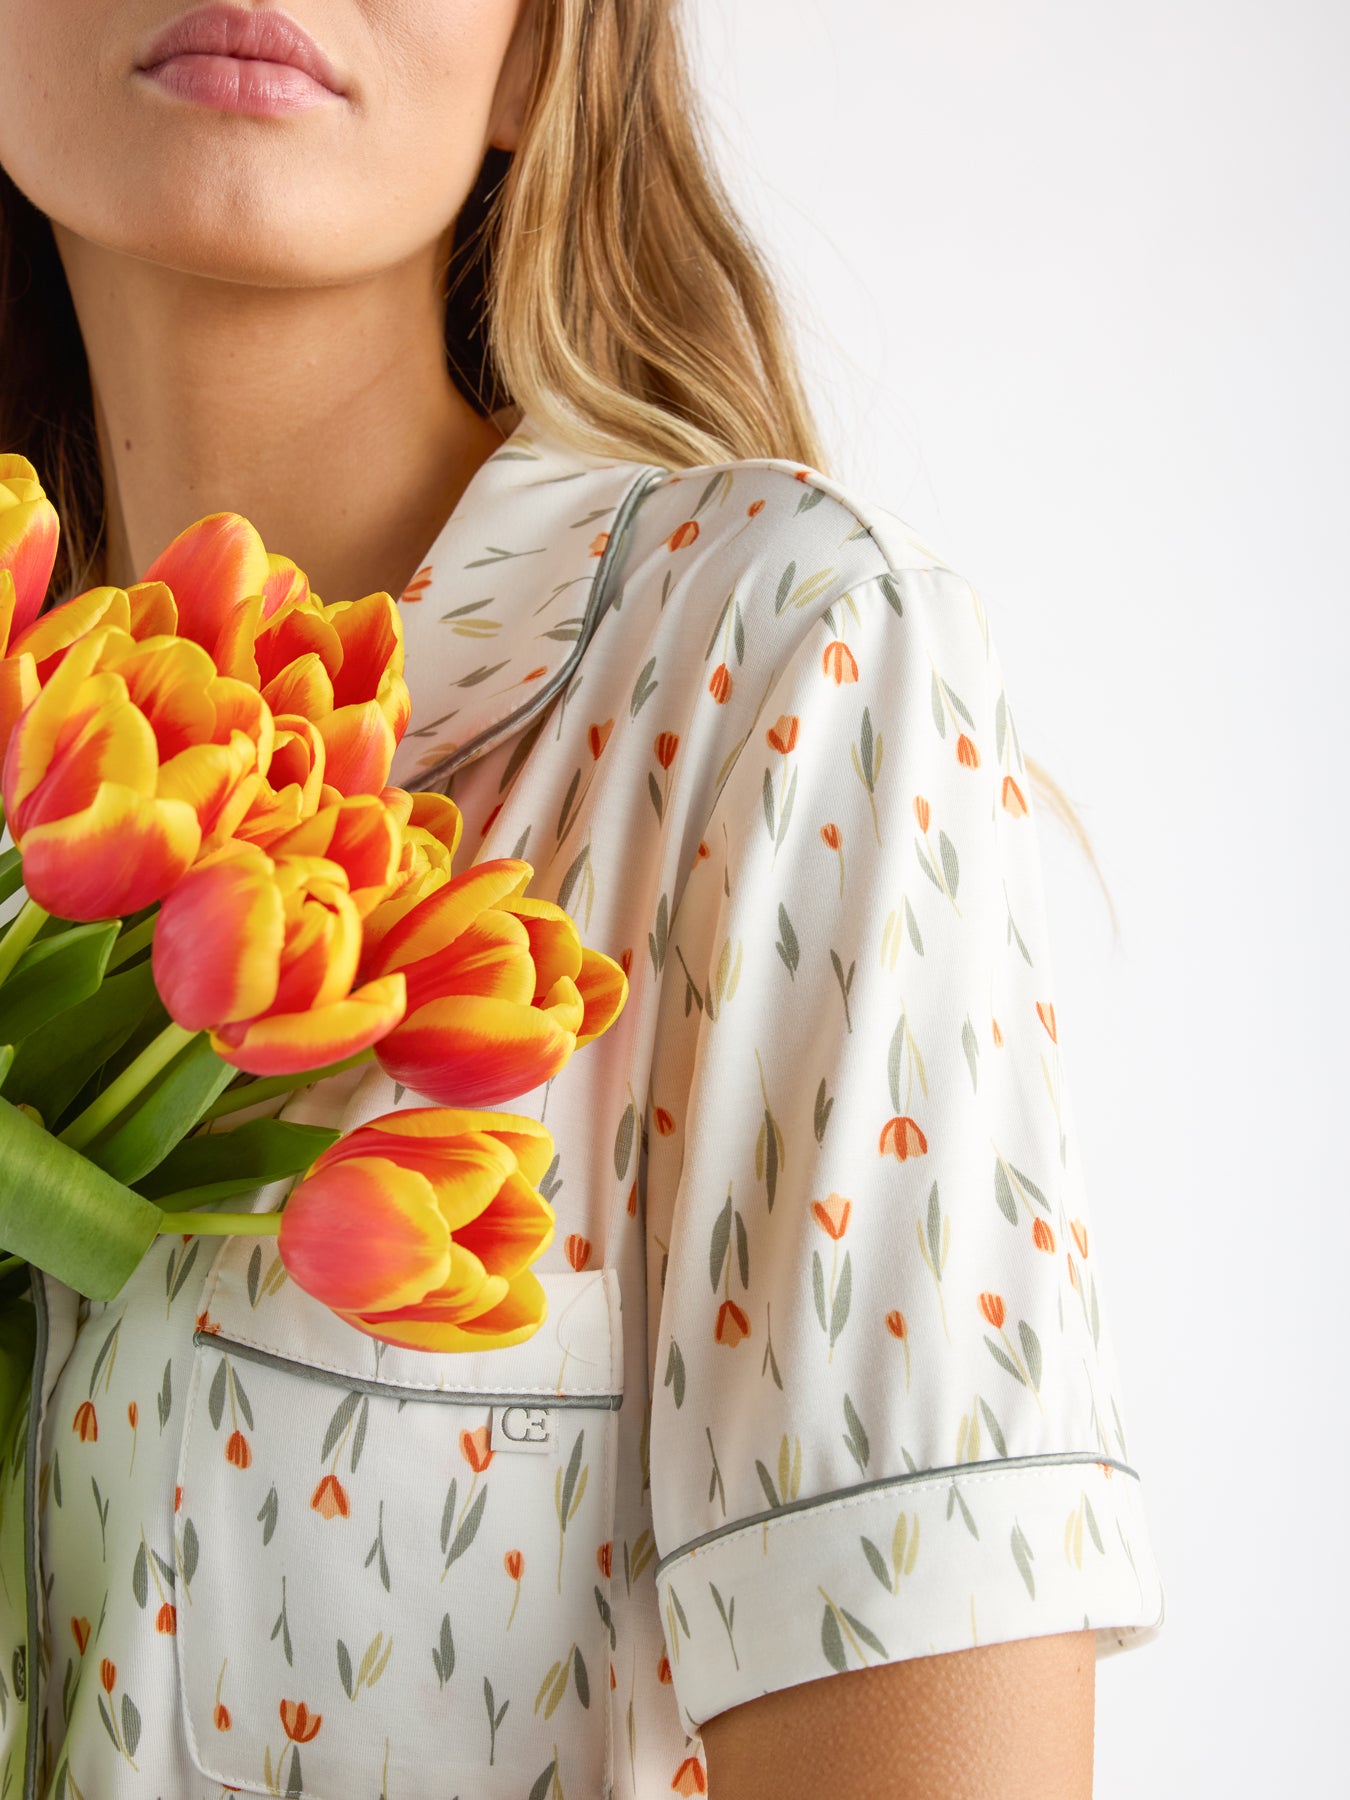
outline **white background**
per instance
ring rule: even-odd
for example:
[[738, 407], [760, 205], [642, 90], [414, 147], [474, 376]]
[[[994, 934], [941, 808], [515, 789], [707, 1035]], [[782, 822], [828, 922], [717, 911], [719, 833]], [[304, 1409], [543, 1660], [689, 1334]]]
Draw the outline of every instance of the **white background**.
[[1124, 1387], [1126, 1427], [1167, 1595], [1162, 1636], [1097, 1665], [1098, 1800], [1345, 1793], [1349, 1288], [1347, 1228], [1347, 827], [1350, 223], [1350, 7], [1321, 0], [689, 0], [723, 169], [793, 296], [836, 475], [907, 518], [984, 598], [1025, 750], [1048, 767], [1082, 814], [1117, 913], [1064, 827], [1039, 813], [1059, 1027]]

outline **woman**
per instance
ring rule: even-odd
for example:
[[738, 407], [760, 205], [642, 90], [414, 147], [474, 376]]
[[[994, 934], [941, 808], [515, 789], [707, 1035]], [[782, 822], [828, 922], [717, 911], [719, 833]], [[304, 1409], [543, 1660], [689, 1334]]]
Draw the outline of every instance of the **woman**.
[[[1090, 1793], [1094, 1656], [1156, 1635], [1163, 1603], [1123, 1417], [1058, 1044], [1028, 770], [979, 598], [895, 517], [825, 477], [776, 301], [705, 159], [669, 0], [317, 0], [179, 11], [169, 0], [8, 0], [0, 77], [5, 357], [0, 442], [37, 463], [67, 524], [54, 592], [133, 582], [174, 534], [209, 510], [241, 511], [332, 600], [384, 588], [400, 597], [414, 711], [391, 778], [452, 794], [465, 823], [457, 864], [515, 855], [630, 977], [626, 1011], [603, 1039], [511, 1108], [554, 1132], [548, 1321], [525, 1345], [458, 1356], [384, 1350], [301, 1295], [248, 1241], [161, 1240], [111, 1304], [35, 1279], [40, 1338], [27, 1463], [10, 1467], [6, 1530], [25, 1488], [29, 1592], [8, 1598], [0, 1789], [23, 1795], [208, 1797], [232, 1789], [322, 1796], [729, 1796]], [[292, 1102], [287, 1115], [347, 1126], [418, 1098], [367, 1068], [326, 1080]]]

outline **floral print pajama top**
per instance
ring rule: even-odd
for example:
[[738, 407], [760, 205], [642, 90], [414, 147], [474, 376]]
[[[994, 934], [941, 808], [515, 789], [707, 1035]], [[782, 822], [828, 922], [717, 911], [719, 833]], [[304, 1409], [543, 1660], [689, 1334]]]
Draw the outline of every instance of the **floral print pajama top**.
[[[354, 1800], [644, 1800], [708, 1792], [701, 1722], [756, 1695], [840, 1671], [1037, 1635], [1092, 1628], [1099, 1655], [1149, 1642], [1164, 1618], [1059, 1037], [1032, 797], [1015, 713], [979, 594], [892, 514], [796, 463], [762, 459], [675, 472], [583, 455], [548, 439], [526, 417], [476, 474], [401, 599], [413, 712], [391, 779], [452, 794], [466, 821], [458, 864], [505, 854], [533, 864], [532, 892], [567, 907], [586, 941], [623, 962], [631, 992], [616, 1024], [548, 1083], [506, 1105], [548, 1124], [558, 1152], [542, 1184], [559, 1224], [541, 1263], [549, 1317], [525, 1344], [462, 1355], [419, 1354], [374, 1343], [293, 1287], [267, 1239], [160, 1238], [116, 1300], [96, 1304], [38, 1279], [34, 1399], [0, 1447], [0, 1537], [28, 1578], [0, 1592], [0, 1794], [24, 1800], [208, 1800], [233, 1791]], [[284, 1115], [345, 1127], [417, 1098], [371, 1064], [294, 1096]]]

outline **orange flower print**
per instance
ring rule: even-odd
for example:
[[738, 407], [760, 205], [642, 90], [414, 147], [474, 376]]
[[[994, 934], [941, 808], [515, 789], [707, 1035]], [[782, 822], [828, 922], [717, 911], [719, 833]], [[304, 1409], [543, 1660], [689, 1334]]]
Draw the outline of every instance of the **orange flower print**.
[[589, 726], [588, 737], [590, 751], [594, 760], [598, 760], [606, 746], [612, 731], [614, 721], [612, 717], [602, 723], [594, 722]]
[[1053, 1042], [1057, 1043], [1057, 1033], [1054, 1003], [1045, 1004], [1036, 1002], [1036, 1011]]
[[524, 1563], [523, 1553], [518, 1549], [513, 1549], [506, 1552], [504, 1558], [504, 1567], [515, 1585], [515, 1591], [506, 1629], [509, 1629], [518, 1605], [521, 1591], [521, 1579]]
[[851, 1210], [851, 1201], [832, 1192], [824, 1202], [816, 1201], [811, 1202], [811, 1212], [816, 1222], [832, 1240], [837, 1241], [843, 1237], [847, 1229]]
[[657, 1675], [660, 1683], [669, 1685], [673, 1684], [673, 1674], [668, 1655], [663, 1653], [658, 1664]]
[[1004, 808], [1014, 817], [1025, 817], [1029, 810], [1025, 797], [1014, 778], [1010, 775], [1004, 777], [1002, 785], [1001, 802]]
[[679, 1765], [670, 1787], [681, 1796], [704, 1795], [708, 1792], [706, 1773], [703, 1764], [698, 1757], [690, 1756]]
[[913, 810], [921, 833], [926, 834], [929, 828], [931, 812], [929, 803], [923, 796], [916, 796], [913, 803]]
[[982, 1292], [979, 1297], [980, 1306], [985, 1319], [996, 1329], [1001, 1330], [1006, 1316], [1004, 1301], [999, 1294], [991, 1292]]
[[631, 978], [631, 973], [633, 957], [632, 947], [627, 947], [620, 952], [619, 961], [626, 976]]
[[588, 546], [590, 556], [595, 557], [602, 556], [609, 543], [610, 534], [606, 531], [602, 531], [593, 538]]
[[977, 747], [971, 738], [965, 733], [959, 733], [956, 748], [957, 761], [961, 766], [969, 768], [977, 768], [980, 764], [980, 759]]
[[281, 1700], [279, 1710], [282, 1725], [288, 1739], [295, 1743], [308, 1743], [316, 1736], [321, 1726], [323, 1715], [319, 1713], [310, 1713], [306, 1703]]
[[666, 1109], [658, 1106], [654, 1113], [654, 1119], [658, 1133], [663, 1136], [671, 1135], [675, 1129], [675, 1121], [672, 1114]]
[[781, 715], [766, 733], [766, 740], [772, 748], [785, 755], [793, 750], [797, 741], [800, 721], [797, 715]]
[[822, 826], [820, 833], [822, 840], [830, 850], [838, 851], [841, 843], [841, 834], [837, 824], [830, 822]]
[[597, 1562], [599, 1567], [607, 1580], [611, 1577], [612, 1561], [612, 1540], [607, 1540], [598, 1547], [597, 1554]]
[[765, 506], [765, 502], [762, 498], [753, 501], [747, 509], [747, 517], [752, 519], [758, 516]]
[[214, 1709], [213, 1719], [216, 1730], [224, 1732], [232, 1728], [232, 1718], [228, 1709], [223, 1703], [217, 1702]]
[[909, 1389], [911, 1369], [909, 1336], [907, 1324], [903, 1312], [897, 1309], [893, 1309], [886, 1314], [885, 1323], [889, 1332], [904, 1345], [906, 1372], [906, 1388]]
[[498, 802], [485, 817], [481, 826], [479, 835], [485, 837], [495, 822], [502, 809], [503, 802]]
[[858, 665], [849, 647], [841, 640], [836, 639], [826, 646], [822, 659], [822, 670], [825, 676], [834, 680], [836, 686], [858, 681]]
[[220, 1330], [220, 1325], [209, 1318], [209, 1311], [205, 1310], [195, 1318], [195, 1331], [213, 1334], [218, 1334]]
[[472, 1431], [462, 1430], [459, 1435], [459, 1444], [462, 1453], [476, 1475], [485, 1471], [490, 1464], [495, 1453], [488, 1448], [489, 1429], [486, 1424]]
[[925, 1135], [913, 1117], [899, 1116], [889, 1119], [881, 1131], [879, 1142], [879, 1154], [891, 1153], [901, 1161], [927, 1152], [928, 1146]]
[[592, 1251], [592, 1242], [580, 1234], [572, 1233], [567, 1235], [564, 1242], [564, 1251], [573, 1269], [580, 1271], [586, 1267]]
[[613, 1691], [617, 1686], [617, 1677], [612, 1660], [610, 1664], [610, 1686]]
[[685, 548], [695, 542], [699, 534], [699, 526], [695, 520], [687, 520], [677, 527], [666, 541], [671, 552]]
[[1038, 1217], [1033, 1220], [1033, 1242], [1038, 1249], [1052, 1254], [1056, 1247], [1054, 1233], [1047, 1222]]
[[706, 860], [711, 854], [710, 847], [706, 841], [701, 839], [696, 850], [696, 860]]
[[177, 1615], [175, 1604], [166, 1601], [162, 1603], [156, 1616], [156, 1629], [158, 1633], [165, 1635], [176, 1635]]
[[725, 662], [719, 662], [709, 679], [708, 690], [718, 704], [725, 704], [732, 691], [733, 682], [728, 666]]
[[92, 1401], [84, 1401], [76, 1409], [71, 1429], [79, 1436], [81, 1442], [98, 1441], [98, 1428], [96, 1411]]
[[175, 1485], [174, 1504], [174, 1512], [176, 1513], [181, 1510], [183, 1490], [181, 1484]]
[[1070, 1282], [1076, 1291], [1078, 1287], [1078, 1277], [1076, 1267], [1071, 1253], [1066, 1252], [1066, 1258]]
[[338, 1517], [345, 1518], [350, 1517], [350, 1501], [346, 1491], [336, 1474], [328, 1473], [321, 1478], [313, 1492], [310, 1503], [312, 1509], [328, 1520]]
[[678, 735], [667, 731], [662, 731], [654, 741], [654, 750], [661, 767], [668, 770], [674, 760], [680, 740]]
[[85, 1617], [72, 1617], [70, 1623], [73, 1635], [80, 1655], [83, 1656], [88, 1644], [91, 1628], [89, 1619]]
[[130, 1428], [133, 1432], [137, 1429], [138, 1423], [138, 1408], [137, 1403], [133, 1400], [128, 1404], [127, 1411], [127, 1415]]
[[1002, 1366], [1020, 1382], [1031, 1390], [1040, 1411], [1045, 1411], [1039, 1390], [1039, 1341], [1026, 1319], [1020, 1322], [1019, 1333], [1027, 1359], [1025, 1364], [1003, 1328], [1006, 1312], [1004, 1300], [998, 1293], [983, 1292], [978, 1296], [983, 1317], [1002, 1335], [1004, 1348], [1001, 1352], [991, 1339], [986, 1338], [986, 1343]]
[[1088, 1256], [1088, 1239], [1086, 1226], [1080, 1219], [1070, 1220], [1070, 1229], [1082, 1259], [1086, 1260]]
[[750, 1334], [750, 1322], [747, 1315], [737, 1303], [728, 1298], [721, 1303], [718, 1310], [715, 1328], [715, 1340], [730, 1347], [734, 1347]]
[[107, 1658], [102, 1658], [100, 1665], [100, 1682], [106, 1693], [111, 1694], [116, 1684], [116, 1664]]
[[627, 1215], [635, 1218], [637, 1210], [637, 1184], [636, 1179], [631, 1186], [627, 1202]]
[[241, 1430], [235, 1429], [231, 1434], [227, 1442], [225, 1452], [226, 1459], [231, 1465], [240, 1469], [247, 1469], [252, 1462], [251, 1450], [247, 1439]]
[[538, 679], [548, 673], [548, 665], [540, 665], [529, 671], [521, 678], [522, 682], [526, 682]]
[[399, 597], [400, 603], [412, 603], [420, 601], [431, 581], [432, 569], [430, 565], [424, 565], [409, 583]]
[[996, 1017], [991, 1020], [992, 1032], [992, 1039], [996, 1049], [1002, 1046], [1004, 1039]]

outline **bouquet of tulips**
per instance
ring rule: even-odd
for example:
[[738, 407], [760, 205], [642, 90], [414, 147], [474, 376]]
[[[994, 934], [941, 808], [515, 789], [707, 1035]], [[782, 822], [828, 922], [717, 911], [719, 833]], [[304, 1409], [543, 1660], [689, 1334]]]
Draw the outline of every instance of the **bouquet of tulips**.
[[[449, 798], [387, 786], [392, 755], [410, 716], [399, 615], [388, 592], [325, 605], [291, 559], [269, 552], [245, 517], [217, 512], [181, 532], [133, 587], [92, 587], [43, 613], [60, 527], [31, 462], [0, 454], [0, 789], [8, 847], [0, 859], [0, 1198], [0, 1270], [31, 1262], [95, 1299], [116, 1294], [158, 1232], [277, 1234], [280, 1259], [295, 1282], [361, 1330], [395, 1344], [441, 1351], [516, 1344], [543, 1324], [545, 1292], [529, 1266], [552, 1241], [555, 1213], [537, 1187], [553, 1156], [552, 1136], [537, 1121], [491, 1109], [546, 1080], [615, 1020], [628, 994], [622, 966], [585, 945], [562, 907], [527, 894], [531, 865], [508, 857], [453, 870], [463, 821]], [[291, 1090], [369, 1059], [427, 1104], [390, 1112], [344, 1135], [268, 1115]], [[296, 1176], [279, 1211], [227, 1214], [220, 1202]]]

